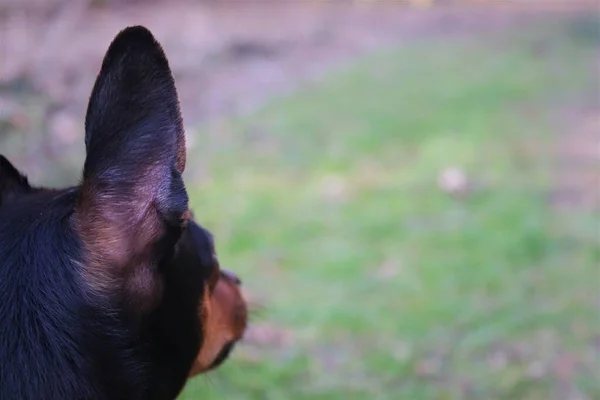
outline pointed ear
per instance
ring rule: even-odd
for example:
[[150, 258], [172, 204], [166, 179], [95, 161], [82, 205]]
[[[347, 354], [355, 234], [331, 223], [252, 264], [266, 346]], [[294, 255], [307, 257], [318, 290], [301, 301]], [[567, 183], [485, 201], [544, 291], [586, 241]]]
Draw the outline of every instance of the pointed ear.
[[104, 59], [90, 98], [85, 123], [85, 141], [87, 153], [75, 216], [76, 226], [83, 240], [87, 257], [86, 270], [94, 285], [109, 285], [110, 277], [118, 271], [118, 276], [128, 276], [135, 284], [150, 285], [155, 261], [170, 252], [179, 237], [188, 207], [188, 200], [181, 174], [185, 167], [185, 148], [184, 131], [175, 84], [165, 55], [160, 45], [146, 28], [138, 26], [122, 30], [110, 45]]
[[31, 188], [26, 177], [19, 172], [4, 156], [0, 155], [0, 206], [8, 199], [15, 195], [25, 193], [31, 190]]

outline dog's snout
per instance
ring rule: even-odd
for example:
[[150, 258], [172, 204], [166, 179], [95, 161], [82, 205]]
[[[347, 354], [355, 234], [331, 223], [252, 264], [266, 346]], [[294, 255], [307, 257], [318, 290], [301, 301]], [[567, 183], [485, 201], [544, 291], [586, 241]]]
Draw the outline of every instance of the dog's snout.
[[224, 277], [237, 285], [241, 285], [242, 283], [240, 279], [236, 274], [229, 270], [225, 269], [221, 269], [221, 272]]

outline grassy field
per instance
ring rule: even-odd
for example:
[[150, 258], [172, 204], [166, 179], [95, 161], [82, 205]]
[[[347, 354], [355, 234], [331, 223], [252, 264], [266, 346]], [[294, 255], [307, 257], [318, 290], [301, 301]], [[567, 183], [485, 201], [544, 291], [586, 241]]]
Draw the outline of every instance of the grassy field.
[[[235, 120], [222, 121], [200, 128], [191, 153], [188, 183], [197, 218], [215, 233], [222, 263], [240, 273], [249, 292], [265, 303], [252, 322], [264, 330], [239, 347], [228, 364], [218, 372], [192, 380], [181, 399], [585, 399], [600, 398], [598, 292], [600, 246], [596, 237], [600, 215], [581, 209], [558, 215], [548, 204], [553, 182], [551, 145], [558, 135], [562, 111], [581, 103], [593, 93], [592, 61], [600, 38], [588, 28], [594, 21], [555, 21], [495, 36], [428, 39], [364, 59], [286, 97], [275, 100], [254, 115]], [[455, 197], [439, 189], [438, 172], [453, 165], [464, 169], [474, 188], [468, 195]]]

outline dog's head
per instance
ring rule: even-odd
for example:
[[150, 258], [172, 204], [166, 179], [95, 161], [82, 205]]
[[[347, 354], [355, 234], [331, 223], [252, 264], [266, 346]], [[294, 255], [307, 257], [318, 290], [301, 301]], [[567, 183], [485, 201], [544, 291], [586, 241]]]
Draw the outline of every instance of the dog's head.
[[[130, 27], [119, 33], [108, 49], [89, 101], [85, 124], [86, 159], [79, 187], [62, 190], [37, 189], [5, 158], [0, 155], [0, 276], [6, 278], [1, 286], [8, 289], [0, 296], [0, 300], [12, 302], [17, 312], [0, 308], [0, 317], [13, 318], [17, 324], [29, 324], [27, 313], [43, 315], [42, 323], [57, 327], [52, 340], [73, 342], [72, 354], [54, 355], [54, 365], [85, 365], [90, 359], [93, 380], [110, 373], [107, 369], [125, 370], [130, 367], [134, 375], [145, 368], [139, 379], [162, 379], [155, 372], [162, 372], [175, 394], [187, 377], [214, 369], [224, 361], [246, 329], [247, 307], [241, 292], [239, 279], [232, 273], [220, 268], [211, 234], [195, 222], [188, 207], [188, 197], [182, 176], [186, 163], [185, 137], [176, 89], [166, 56], [152, 34], [144, 27]], [[84, 315], [114, 324], [105, 332], [85, 332], [88, 327], [68, 327], [66, 315], [77, 315], [84, 309], [92, 309]], [[32, 344], [44, 342], [38, 331], [29, 330], [32, 336], [12, 341], [27, 340]], [[87, 343], [97, 335], [99, 349], [105, 346], [105, 354], [87, 354], [101, 352]], [[22, 354], [14, 362], [26, 369], [28, 357]], [[10, 287], [39, 285], [19, 294]], [[44, 316], [35, 304], [42, 304], [54, 312]], [[129, 343], [135, 351], [118, 353], [123, 343]], [[58, 374], [50, 386], [60, 388]], [[30, 247], [34, 240], [41, 240], [40, 247]], [[57, 270], [62, 271], [59, 278], [49, 276]], [[37, 280], [27, 280], [27, 274], [35, 274]], [[34, 365], [44, 364], [41, 360], [30, 361]], [[148, 383], [143, 390], [151, 390], [153, 383]], [[51, 382], [52, 372], [43, 379]]]

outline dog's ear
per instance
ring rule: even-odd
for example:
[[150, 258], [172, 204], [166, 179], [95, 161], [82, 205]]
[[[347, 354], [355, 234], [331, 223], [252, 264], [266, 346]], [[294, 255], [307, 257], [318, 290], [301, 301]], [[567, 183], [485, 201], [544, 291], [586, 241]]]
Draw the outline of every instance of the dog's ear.
[[147, 28], [136, 26], [121, 31], [109, 46], [90, 97], [85, 124], [86, 157], [75, 215], [76, 228], [83, 241], [86, 258], [85, 269], [93, 286], [98, 287], [115, 285], [111, 280], [115, 275], [125, 277], [134, 292], [140, 290], [151, 293], [156, 261], [169, 256], [183, 228], [187, 214], [188, 200], [182, 176], [185, 166], [185, 139], [177, 92], [167, 59], [160, 45]]
[[19, 172], [4, 156], [0, 155], [0, 206], [9, 198], [15, 195], [25, 193], [31, 190], [31, 188], [26, 177]]

